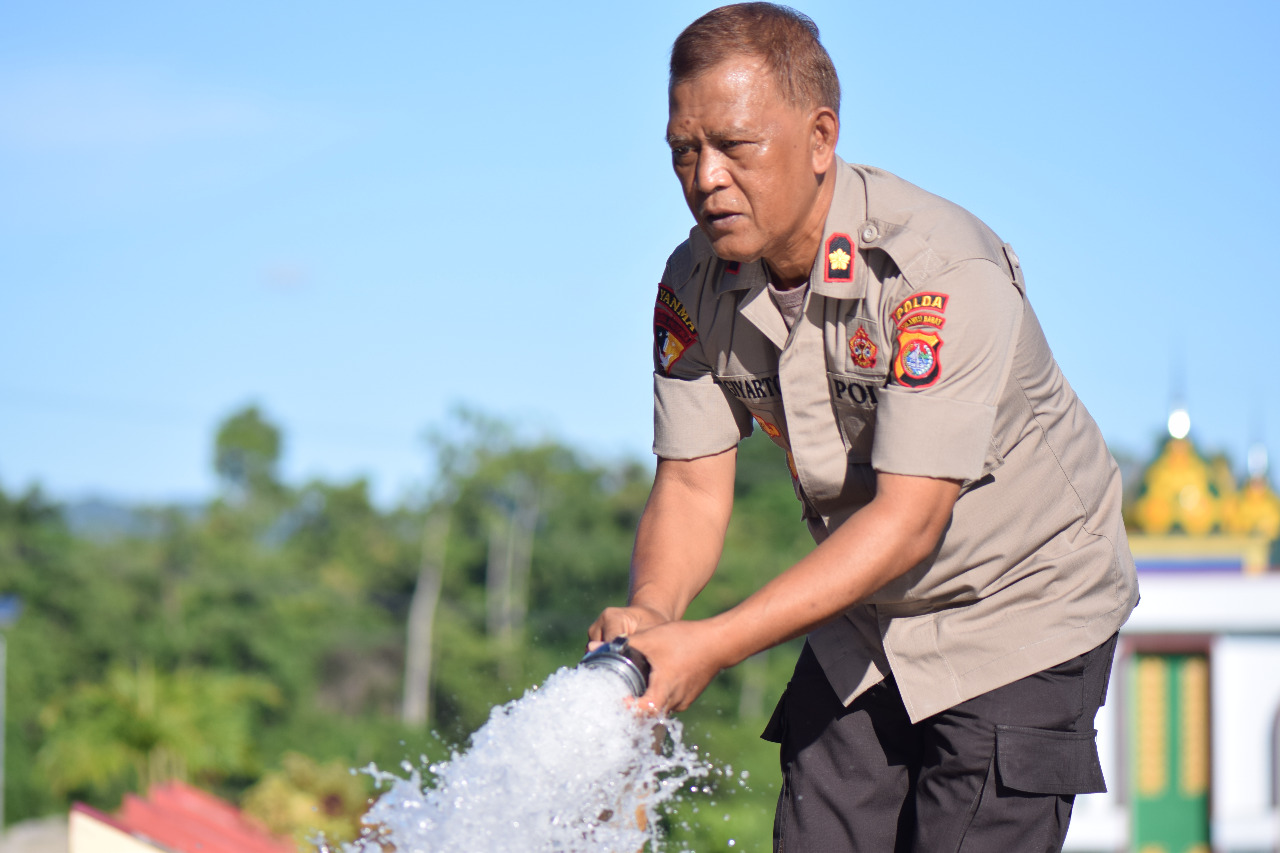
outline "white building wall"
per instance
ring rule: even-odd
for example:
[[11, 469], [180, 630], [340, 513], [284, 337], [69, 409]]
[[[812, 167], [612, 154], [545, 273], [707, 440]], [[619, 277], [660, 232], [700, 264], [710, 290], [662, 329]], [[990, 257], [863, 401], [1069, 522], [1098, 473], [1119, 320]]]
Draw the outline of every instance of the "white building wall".
[[[1122, 631], [1123, 636], [1192, 634], [1213, 636], [1210, 652], [1211, 835], [1214, 853], [1273, 853], [1280, 850], [1280, 813], [1274, 801], [1280, 768], [1276, 730], [1280, 714], [1280, 576], [1198, 575], [1141, 575], [1142, 601]], [[1122, 710], [1126, 661], [1117, 658], [1106, 704], [1100, 711], [1096, 723], [1100, 756], [1109, 792], [1078, 797], [1065, 849], [1079, 853], [1113, 853], [1128, 850], [1129, 839]]]
[[1211, 669], [1212, 838], [1218, 851], [1273, 851], [1280, 847], [1280, 821], [1274, 801], [1277, 767], [1276, 723], [1280, 712], [1280, 636], [1219, 636], [1212, 650]]
[[73, 808], [69, 816], [69, 853], [157, 853], [159, 848], [105, 823], [90, 815]]

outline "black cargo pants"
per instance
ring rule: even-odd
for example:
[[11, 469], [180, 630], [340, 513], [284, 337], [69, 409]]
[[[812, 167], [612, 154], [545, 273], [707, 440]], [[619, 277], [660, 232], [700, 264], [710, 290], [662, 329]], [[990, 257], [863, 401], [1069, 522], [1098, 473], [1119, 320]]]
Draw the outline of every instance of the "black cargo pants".
[[893, 677], [870, 689], [847, 707], [841, 704], [807, 643], [764, 737], [779, 743], [783, 780], [774, 826], [774, 853], [1037, 853], [1061, 850], [1076, 794], [1105, 791], [1095, 740], [1094, 717], [1104, 700], [1117, 638], [1113, 637], [1094, 650], [911, 724]]

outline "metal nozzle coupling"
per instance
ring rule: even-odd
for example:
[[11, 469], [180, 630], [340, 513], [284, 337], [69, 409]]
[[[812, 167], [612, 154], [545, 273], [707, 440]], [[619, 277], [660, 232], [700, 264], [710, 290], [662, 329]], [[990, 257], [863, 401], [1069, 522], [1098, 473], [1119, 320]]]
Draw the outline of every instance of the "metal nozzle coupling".
[[640, 651], [629, 646], [625, 636], [619, 636], [588, 653], [580, 661], [579, 666], [606, 669], [615, 673], [625, 681], [634, 696], [639, 697], [645, 693], [650, 672], [650, 665], [647, 659]]

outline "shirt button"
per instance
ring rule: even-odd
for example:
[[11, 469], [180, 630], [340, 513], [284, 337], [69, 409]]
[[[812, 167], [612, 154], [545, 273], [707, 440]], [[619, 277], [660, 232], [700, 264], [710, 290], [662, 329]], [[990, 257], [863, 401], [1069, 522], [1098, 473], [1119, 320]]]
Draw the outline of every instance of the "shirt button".
[[875, 226], [868, 224], [861, 233], [861, 238], [863, 242], [869, 243], [874, 241], [878, 237], [878, 232]]

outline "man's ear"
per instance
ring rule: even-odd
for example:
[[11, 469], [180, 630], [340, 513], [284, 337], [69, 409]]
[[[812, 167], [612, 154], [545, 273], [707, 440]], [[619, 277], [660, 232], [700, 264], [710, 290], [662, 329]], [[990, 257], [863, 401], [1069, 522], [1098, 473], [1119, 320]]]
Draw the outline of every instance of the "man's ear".
[[811, 133], [813, 164], [815, 174], [824, 174], [834, 165], [835, 150], [839, 134], [839, 119], [830, 107], [820, 107], [813, 112], [811, 119]]

